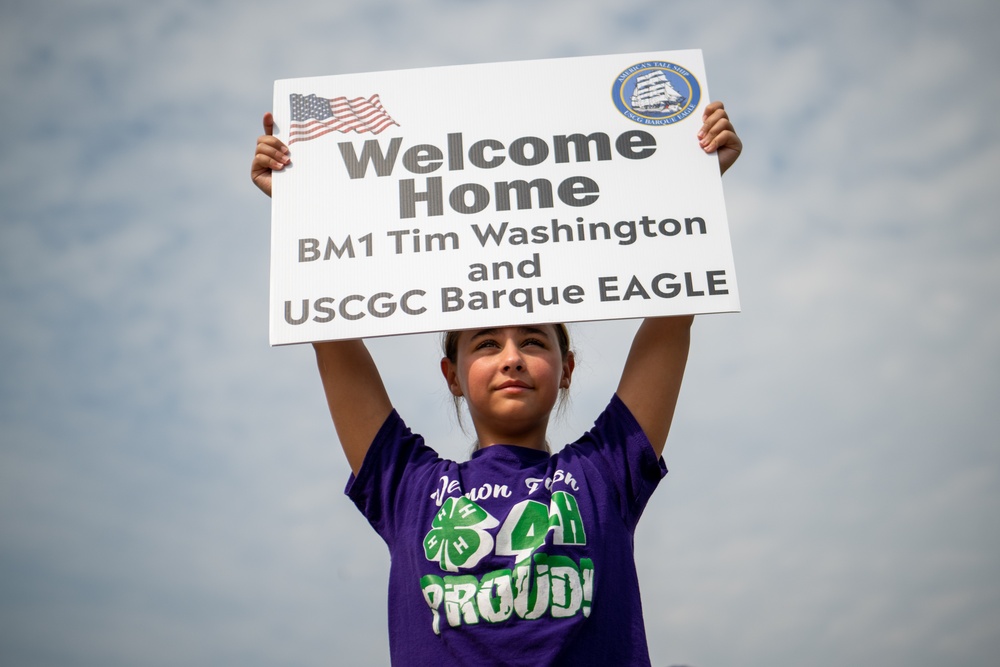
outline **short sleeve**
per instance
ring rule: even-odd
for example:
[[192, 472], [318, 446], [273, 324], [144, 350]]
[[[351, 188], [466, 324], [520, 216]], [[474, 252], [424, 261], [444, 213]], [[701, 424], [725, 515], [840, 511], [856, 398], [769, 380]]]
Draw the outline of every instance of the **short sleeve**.
[[633, 529], [655, 489], [666, 474], [667, 469], [661, 457], [657, 456], [643, 430], [627, 407], [615, 394], [604, 412], [598, 417], [593, 428], [575, 443], [566, 448], [586, 455], [601, 471], [607, 483], [613, 486], [619, 501], [619, 510], [623, 519]]
[[380, 429], [368, 450], [357, 475], [351, 474], [345, 489], [346, 495], [350, 498], [376, 531], [391, 546], [397, 531], [396, 521], [403, 514], [395, 510], [414, 486], [414, 478], [422, 478], [430, 473], [426, 471], [441, 461], [435, 451], [427, 447], [422, 436], [412, 433], [394, 409]]

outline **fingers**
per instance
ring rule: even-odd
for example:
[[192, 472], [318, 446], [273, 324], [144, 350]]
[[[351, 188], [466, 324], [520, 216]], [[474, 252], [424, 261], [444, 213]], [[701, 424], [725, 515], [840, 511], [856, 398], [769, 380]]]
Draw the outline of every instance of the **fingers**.
[[261, 135], [258, 139], [254, 161], [254, 165], [264, 168], [269, 168], [275, 170], [279, 170], [290, 163], [289, 151], [286, 145], [274, 136], [270, 135]]
[[269, 156], [261, 154], [255, 155], [251, 165], [251, 176], [256, 180], [257, 175], [265, 175], [270, 176], [271, 172], [276, 171], [280, 171], [288, 164], [280, 162]]
[[703, 125], [698, 134], [698, 139], [701, 146], [706, 153], [718, 153], [720, 173], [725, 173], [732, 165], [742, 152], [742, 143], [734, 128], [724, 107], [723, 103], [716, 101], [707, 105], [703, 114]]
[[288, 147], [279, 139], [273, 135], [274, 129], [274, 117], [269, 111], [263, 118], [263, 128], [265, 133], [258, 138], [255, 152], [251, 165], [251, 178], [255, 185], [267, 195], [271, 196], [272, 175], [273, 171], [280, 171], [290, 164], [290, 160]]
[[706, 152], [710, 153], [727, 148], [730, 148], [738, 151], [742, 148], [742, 144], [737, 134], [732, 129], [726, 129], [712, 135], [711, 141], [704, 147]]
[[703, 124], [697, 135], [699, 140], [703, 140], [711, 128], [710, 118], [720, 110], [725, 113], [724, 108], [721, 102], [716, 101], [707, 105], [703, 113]]
[[[279, 170], [289, 163], [287, 146], [273, 135], [274, 127], [274, 118], [272, 112], [266, 112], [263, 117], [263, 124], [264, 134], [258, 138], [256, 154], [254, 160], [254, 166], [266, 167], [275, 170]], [[268, 160], [257, 158], [264, 155]]]
[[707, 152], [714, 152], [723, 142], [718, 141], [720, 134], [729, 132], [735, 137], [735, 131], [722, 102], [715, 101], [707, 106], [703, 115], [703, 125], [698, 134], [698, 138], [701, 145]]

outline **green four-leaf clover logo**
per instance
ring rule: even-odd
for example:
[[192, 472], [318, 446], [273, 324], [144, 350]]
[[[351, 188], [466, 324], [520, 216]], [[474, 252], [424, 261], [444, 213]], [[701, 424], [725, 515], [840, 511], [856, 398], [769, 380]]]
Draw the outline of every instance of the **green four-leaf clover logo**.
[[493, 550], [493, 538], [487, 531], [497, 526], [500, 522], [474, 502], [464, 497], [449, 497], [444, 503], [432, 522], [432, 527], [423, 542], [426, 559], [439, 563], [442, 570], [456, 572], [461, 568], [471, 568]]

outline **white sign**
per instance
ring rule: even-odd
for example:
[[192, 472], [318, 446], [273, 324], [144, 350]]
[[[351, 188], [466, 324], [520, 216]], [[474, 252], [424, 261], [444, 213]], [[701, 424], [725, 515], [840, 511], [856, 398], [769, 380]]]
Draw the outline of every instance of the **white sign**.
[[275, 134], [289, 146], [291, 164], [273, 178], [270, 319], [271, 345], [494, 326], [739, 311], [739, 302], [717, 156], [704, 154], [696, 138], [709, 97], [700, 50], [678, 51], [477, 65], [280, 80], [274, 86]]

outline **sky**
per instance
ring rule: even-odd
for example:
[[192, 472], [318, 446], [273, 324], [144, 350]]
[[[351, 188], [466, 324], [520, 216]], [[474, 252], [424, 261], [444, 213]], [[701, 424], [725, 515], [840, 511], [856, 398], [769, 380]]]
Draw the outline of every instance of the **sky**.
[[[349, 470], [335, 438], [309, 346], [270, 348], [267, 333], [269, 202], [249, 181], [249, 163], [275, 79], [444, 65], [693, 48], [703, 48], [712, 97], [724, 100], [746, 149], [723, 180], [743, 312], [697, 318], [685, 383], [665, 455], [670, 472], [646, 509], [635, 543], [653, 665], [987, 667], [1000, 655], [1000, 417], [1000, 228], [1000, 132], [993, 116], [1000, 105], [1000, 5], [984, 1], [842, 2], [464, 1], [277, 3], [217, 1], [150, 3], [98, 0], [82, 2], [0, 2], [0, 116], [4, 129], [0, 183], [0, 663], [19, 666], [386, 665], [387, 554], [383, 544], [342, 492]], [[377, 339], [370, 344], [397, 410], [445, 456], [463, 458], [472, 439], [458, 427], [439, 368], [436, 335]], [[549, 436], [566, 443], [588, 428], [614, 389], [636, 321], [577, 324], [571, 329], [579, 358], [570, 405]]]

